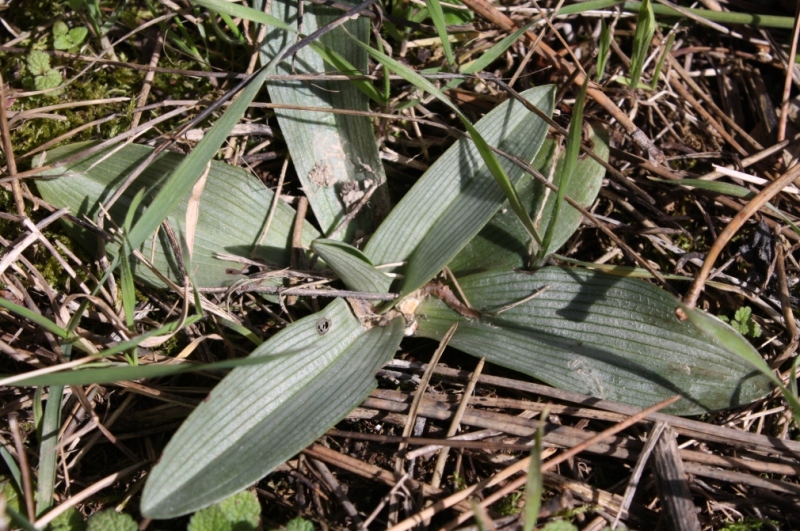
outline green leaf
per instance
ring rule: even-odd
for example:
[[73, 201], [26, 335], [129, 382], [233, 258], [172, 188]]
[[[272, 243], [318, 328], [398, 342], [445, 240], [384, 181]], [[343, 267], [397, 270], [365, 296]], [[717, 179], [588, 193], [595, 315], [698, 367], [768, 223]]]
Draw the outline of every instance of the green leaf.
[[67, 35], [69, 31], [68, 25], [64, 22], [59, 20], [55, 22], [52, 28], [53, 35], [56, 37]]
[[[515, 214], [505, 205], [493, 218], [447, 266], [458, 276], [483, 271], [504, 269], [523, 268], [529, 264], [531, 249], [527, 233], [519, 223]], [[583, 206], [589, 207], [599, 192], [605, 172], [603, 166], [589, 156], [579, 158], [572, 178], [565, 189], [566, 194]], [[539, 227], [549, 226], [556, 195], [537, 179], [525, 178], [518, 185], [518, 192], [522, 202], [527, 207]], [[554, 139], [546, 139], [532, 165], [546, 177], [552, 174], [554, 184], [560, 185], [563, 172], [565, 154]], [[569, 204], [565, 204], [559, 216], [559, 223], [554, 229], [547, 255], [553, 253], [565, 243], [580, 225], [582, 214]], [[590, 133], [588, 143], [593, 146], [593, 152], [603, 160], [608, 160], [609, 153], [607, 133], [600, 126], [594, 125], [589, 128]]]
[[[325, 235], [344, 241], [351, 239], [358, 228], [372, 233], [389, 209], [385, 172], [378, 151], [372, 122], [369, 117], [302, 110], [275, 109], [278, 122], [309, 203]], [[319, 42], [323, 47], [301, 49], [295, 56], [278, 65], [275, 74], [288, 75], [311, 73], [319, 74], [351, 65], [347, 74], [362, 74], [368, 71], [367, 54], [347, 37], [347, 32], [364, 42], [369, 42], [369, 19], [360, 17], [322, 36]], [[369, 112], [368, 98], [351, 81], [305, 81], [275, 80], [266, 83], [272, 103], [322, 109], [342, 109]], [[319, 5], [306, 5], [303, 14], [303, 32], [309, 34], [342, 16], [342, 11]], [[345, 217], [350, 205], [345, 200], [347, 189], [363, 192], [374, 186], [378, 187], [370, 202], [346, 228], [335, 234], [330, 234]], [[279, 29], [270, 29], [261, 49], [261, 62], [269, 61], [287, 44], [296, 40], [295, 34]], [[297, 22], [296, 2], [292, 0], [274, 0], [271, 4], [271, 14], [295, 30]], [[332, 65], [322, 59], [323, 52]], [[253, 4], [260, 9], [261, 1]], [[372, 88], [372, 94], [377, 97], [377, 92]]]
[[394, 353], [403, 335], [404, 321], [398, 317], [387, 326], [365, 330], [344, 301], [337, 299], [322, 311], [297, 321], [264, 343], [251, 354], [252, 358], [269, 360], [262, 365], [234, 370], [222, 381], [189, 417], [174, 436], [148, 478], [141, 502], [142, 513], [152, 518], [172, 518], [209, 505], [255, 482], [313, 441], [360, 403], [375, 385], [373, 375]]
[[[770, 392], [770, 381], [741, 362], [742, 353], [765, 364], [752, 346], [728, 326], [697, 310], [688, 311], [690, 321], [680, 322], [674, 315], [679, 302], [662, 290], [646, 282], [579, 270], [550, 267], [531, 274], [502, 271], [483, 273], [460, 278], [459, 284], [474, 307], [484, 313], [480, 320], [466, 320], [437, 299], [428, 299], [418, 306], [418, 335], [439, 339], [456, 319], [461, 322], [449, 345], [498, 364], [535, 377], [559, 388], [643, 407], [677, 394], [685, 398], [668, 409], [673, 414], [692, 415], [748, 403]], [[543, 290], [538, 296], [496, 315], [490, 314]], [[695, 318], [705, 322], [711, 320], [713, 327], [696, 325]]]
[[[274, 194], [245, 170], [213, 160], [201, 200], [192, 261], [195, 282], [201, 287], [227, 286], [245, 277], [232, 271], [243, 269], [242, 264], [217, 258], [218, 252], [264, 260], [267, 264], [288, 265], [290, 261], [291, 236], [295, 213], [291, 207], [279, 201], [269, 232], [259, 241]], [[151, 148], [138, 145], [127, 145], [119, 149], [107, 150], [63, 167], [57, 167], [42, 173], [46, 179], [37, 179], [37, 188], [44, 199], [60, 208], [68, 207], [75, 216], [95, 219], [100, 209], [126, 175], [153, 152]], [[117, 225], [122, 226], [131, 203], [141, 188], [147, 190], [141, 209], [151, 206], [154, 195], [162, 190], [164, 181], [187, 157], [176, 153], [164, 152], [156, 159], [110, 209], [110, 215]], [[159, 230], [157, 238], [148, 238], [138, 249], [164, 275], [182, 285], [183, 280], [164, 230]], [[184, 234], [188, 196], [184, 198], [164, 216], [179, 238]], [[162, 281], [143, 264], [135, 260], [131, 265], [138, 280], [154, 286], [163, 286]], [[82, 142], [47, 152], [47, 163], [78, 153], [90, 145]], [[91, 251], [96, 247], [96, 238], [72, 226], [69, 233], [82, 245]], [[303, 228], [303, 245], [307, 247], [318, 234], [307, 222]]]
[[48, 531], [82, 531], [86, 529], [86, 525], [80, 512], [72, 506], [58, 516], [48, 525]]
[[41, 76], [51, 70], [49, 55], [45, 52], [40, 50], [32, 50], [28, 55], [26, 61], [29, 73], [35, 76]]
[[46, 90], [55, 88], [61, 85], [63, 81], [62, 74], [57, 70], [52, 69], [46, 72], [42, 75], [36, 76], [34, 79], [34, 85], [37, 90]]
[[105, 510], [94, 514], [89, 519], [87, 523], [87, 531], [138, 531], [138, 525], [134, 519], [129, 515], [124, 513], [119, 513], [113, 510]]
[[554, 229], [560, 226], [561, 222], [559, 214], [565, 202], [564, 198], [577, 164], [580, 151], [583, 128], [583, 109], [589, 80], [587, 76], [581, 87], [573, 109], [573, 113], [568, 134], [563, 169], [561, 170], [558, 191], [552, 209], [551, 218], [547, 224], [547, 228], [538, 255], [537, 263], [543, 259], [551, 247]]
[[376, 269], [366, 256], [359, 250], [347, 244], [333, 240], [319, 239], [312, 242], [312, 250], [317, 253], [345, 284], [347, 288], [352, 290], [371, 293], [387, 293], [392, 282], [392, 278]]
[[53, 45], [54, 49], [59, 50], [68, 50], [73, 47], [73, 43], [71, 39], [70, 39], [68, 35], [60, 35], [55, 37]]
[[79, 47], [85, 40], [88, 35], [88, 28], [80, 26], [69, 30], [69, 37], [75, 47]]
[[233, 531], [233, 526], [221, 509], [217, 504], [199, 511], [193, 515], [187, 527], [187, 531]]
[[[367, 244], [364, 252], [374, 264], [408, 261], [401, 293], [407, 294], [421, 286], [441, 270], [483, 227], [500, 208], [507, 196], [493, 179], [475, 144], [466, 139], [459, 139], [429, 169], [399, 203]], [[510, 100], [498, 106], [475, 126], [486, 141], [507, 152], [527, 161], [533, 160], [547, 133], [547, 124], [516, 100]], [[548, 115], [552, 114], [554, 93], [552, 85], [524, 91], [521, 96]], [[524, 172], [503, 158], [502, 164], [513, 182], [518, 182]]]
[[312, 522], [301, 518], [294, 518], [288, 522], [286, 526], [280, 531], [314, 531], [314, 527]]
[[449, 35], [444, 13], [441, 5], [438, 0], [425, 0], [425, 4], [429, 11], [430, 15], [441, 41], [447, 62], [451, 65], [455, 65], [455, 60], [449, 40]]
[[199, 511], [193, 515], [187, 527], [187, 531], [221, 531], [225, 530], [238, 531], [255, 531], [258, 526], [261, 510], [257, 497], [251, 490], [245, 490], [223, 500], [217, 504]]
[[566, 520], [556, 520], [548, 523], [542, 528], [542, 531], [578, 531], [578, 528], [570, 522]]

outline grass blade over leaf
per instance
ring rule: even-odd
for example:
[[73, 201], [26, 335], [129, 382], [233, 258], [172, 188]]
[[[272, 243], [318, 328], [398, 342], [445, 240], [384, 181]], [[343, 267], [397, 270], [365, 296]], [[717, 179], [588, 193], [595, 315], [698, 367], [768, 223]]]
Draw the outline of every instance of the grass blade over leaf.
[[[345, 188], [349, 187], [364, 191], [373, 186], [379, 187], [371, 199], [371, 207], [365, 209], [342, 231], [330, 237], [346, 241], [352, 237], [357, 228], [371, 233], [388, 211], [388, 196], [384, 185], [386, 178], [375, 140], [373, 126], [370, 117], [279, 108], [276, 114], [298, 177], [323, 232], [328, 235], [345, 218], [348, 205], [344, 201]], [[353, 35], [360, 41], [369, 41], [369, 21], [361, 16], [322, 36], [317, 47], [302, 49], [294, 56], [277, 67], [276, 73], [286, 75], [310, 73], [323, 74], [335, 68], [341, 70], [350, 66], [345, 74], [363, 74], [367, 72], [367, 54], [346, 35]], [[319, 109], [369, 111], [368, 98], [354, 83], [346, 80], [316, 81], [274, 80], [266, 83], [272, 103]], [[302, 32], [309, 34], [336, 20], [343, 12], [325, 6], [309, 5], [304, 8]], [[262, 64], [272, 59], [281, 49], [296, 38], [295, 33], [270, 28], [261, 50]], [[272, 15], [297, 32], [297, 15], [296, 1], [276, 0], [271, 3]], [[378, 97], [372, 85], [367, 83], [373, 97]]]
[[[467, 139], [459, 139], [432, 166], [406, 195], [371, 239], [365, 249], [365, 254], [376, 264], [409, 261], [401, 293], [406, 294], [418, 288], [437, 273], [472, 239], [500, 208], [508, 195], [494, 181], [477, 146]], [[482, 137], [500, 149], [526, 160], [532, 160], [543, 143], [548, 125], [517, 101], [511, 100], [498, 106], [478, 123], [476, 127]], [[524, 91], [521, 96], [549, 115], [553, 108], [554, 87], [546, 86]], [[510, 183], [518, 182], [523, 172], [504, 158], [502, 163], [508, 173]]]
[[[217, 252], [265, 260], [269, 264], [288, 265], [295, 210], [279, 201], [269, 233], [260, 238], [274, 194], [245, 170], [213, 160], [201, 201], [192, 260], [195, 269], [193, 277], [199, 287], [227, 286], [244, 277], [229, 271], [243, 268], [240, 263], [218, 259]], [[58, 167], [42, 173], [46, 179], [37, 180], [37, 188], [44, 199], [59, 207], [68, 207], [75, 216], [95, 219], [100, 206], [127, 174], [152, 152], [151, 148], [138, 145], [128, 145], [103, 160], [109, 152], [102, 152], [64, 167]], [[186, 156], [165, 151], [139, 177], [135, 185], [130, 187], [109, 211], [112, 218], [120, 227], [139, 188], [149, 190], [141, 205], [147, 206], [165, 178], [177, 169]], [[138, 249], [164, 275], [182, 285], [183, 279], [178, 270], [172, 249], [162, 230], [156, 238], [148, 238]], [[184, 234], [188, 196], [184, 196], [164, 217], [179, 236]], [[164, 286], [158, 277], [142, 264], [133, 262], [132, 268], [137, 280], [156, 286]], [[82, 143], [66, 146], [47, 153], [48, 162], [76, 153], [89, 145]], [[96, 248], [96, 238], [72, 226], [71, 235], [89, 250]], [[308, 224], [304, 224], [303, 243], [306, 247], [319, 234]]]

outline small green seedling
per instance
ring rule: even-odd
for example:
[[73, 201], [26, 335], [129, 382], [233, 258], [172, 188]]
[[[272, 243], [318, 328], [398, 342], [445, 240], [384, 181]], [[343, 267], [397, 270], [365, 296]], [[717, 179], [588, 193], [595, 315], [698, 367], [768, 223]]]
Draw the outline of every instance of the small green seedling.
[[26, 62], [29, 74], [33, 77], [33, 84], [36, 90], [43, 90], [54, 89], [63, 83], [63, 76], [59, 71], [51, 67], [49, 55], [45, 52], [40, 50], [32, 50], [28, 56]]
[[64, 50], [73, 53], [77, 53], [88, 35], [88, 29], [84, 27], [78, 27], [70, 29], [64, 21], [59, 21], [54, 24], [52, 31], [54, 38], [54, 43], [53, 45], [55, 50]]
[[730, 324], [730, 326], [744, 336], [753, 338], [757, 338], [761, 336], [762, 332], [760, 325], [752, 319], [752, 309], [746, 305], [737, 310], [732, 320], [724, 316], [720, 316], [720, 319]]

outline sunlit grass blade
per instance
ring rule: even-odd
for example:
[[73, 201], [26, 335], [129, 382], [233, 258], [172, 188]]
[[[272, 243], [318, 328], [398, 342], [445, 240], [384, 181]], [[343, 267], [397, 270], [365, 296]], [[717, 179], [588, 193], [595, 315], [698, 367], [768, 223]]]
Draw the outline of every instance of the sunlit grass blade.
[[604, 75], [610, 52], [610, 45], [612, 37], [610, 28], [609, 28], [604, 19], [601, 19], [601, 31], [598, 46], [596, 81], [600, 82]]
[[654, 35], [656, 23], [650, 0], [644, 0], [638, 17], [634, 36], [633, 49], [629, 74], [629, 86], [632, 90], [638, 88], [641, 77], [648, 54], [650, 44]]
[[449, 39], [449, 36], [443, 10], [438, 0], [425, 0], [425, 3], [428, 8], [431, 18], [439, 35], [444, 52], [448, 63], [453, 67], [455, 63], [455, 60]]
[[4, 445], [0, 445], [0, 454], [12, 479], [13, 480], [17, 491], [22, 492], [23, 486], [21, 472], [16, 462], [13, 457]]
[[[475, 60], [459, 68], [460, 73], [465, 74], [472, 74], [484, 71], [490, 64], [498, 59], [517, 41], [528, 31], [535, 22], [531, 22], [519, 28], [495, 44], [488, 50]], [[458, 86], [465, 80], [461, 79], [454, 79], [446, 84], [442, 90], [447, 90]]]
[[192, 4], [200, 6], [214, 11], [218, 13], [232, 16], [237, 18], [241, 18], [281, 29], [293, 33], [297, 33], [297, 30], [285, 22], [262, 11], [224, 0], [192, 0]]
[[560, 177], [557, 196], [547, 228], [538, 255], [537, 262], [541, 261], [550, 248], [555, 228], [559, 221], [559, 213], [563, 204], [567, 189], [578, 162], [583, 131], [583, 112], [589, 78], [587, 77], [580, 89], [573, 110], [573, 114], [569, 129], [563, 169]]
[[256, 74], [224, 113], [206, 133], [204, 137], [171, 174], [147, 209], [131, 229], [128, 238], [131, 248], [137, 248], [150, 238], [164, 220], [187, 195], [199, 178], [204, 174], [206, 167], [228, 136], [233, 128], [240, 120], [260, 90], [264, 82], [273, 71], [275, 65], [271, 63], [264, 67]]
[[800, 404], [797, 394], [783, 384], [766, 362], [749, 344], [741, 335], [718, 319], [700, 310], [688, 308], [681, 304], [679, 305], [688, 320], [710, 336], [770, 380], [781, 393], [791, 409], [795, 423], [800, 426]]
[[531, 453], [530, 465], [528, 469], [528, 473], [525, 492], [525, 502], [523, 524], [523, 531], [533, 531], [537, 522], [541, 506], [543, 491], [543, 479], [541, 467], [542, 463], [542, 441], [544, 425], [549, 415], [549, 407], [545, 406], [539, 417], [540, 422], [535, 434], [535, 443]]
[[49, 390], [48, 398], [46, 402], [41, 429], [41, 437], [39, 445], [39, 456], [38, 477], [36, 499], [36, 515], [41, 515], [51, 507], [53, 503], [57, 469], [59, 436], [61, 427], [61, 421], [63, 386], [59, 385], [51, 385]]
[[[400, 294], [406, 294], [418, 288], [442, 270], [492, 219], [507, 201], [507, 195], [497, 184], [474, 142], [465, 137], [459, 139], [442, 154], [397, 205], [368, 242], [363, 253], [375, 264], [405, 263], [404, 278], [398, 281]], [[543, 144], [548, 130], [547, 122], [532, 112], [519, 100], [511, 99], [497, 106], [476, 124], [481, 136], [503, 151], [525, 161], [532, 161]], [[551, 115], [554, 105], [554, 86], [541, 86], [519, 93], [520, 97], [547, 116]], [[518, 232], [524, 249], [530, 249], [530, 236], [509, 208], [509, 225]], [[515, 185], [524, 179], [524, 170], [504, 158], [503, 163], [511, 180]]]
[[32, 311], [22, 306], [16, 304], [0, 296], [0, 308], [3, 308], [19, 316], [29, 320], [36, 324], [45, 330], [53, 334], [62, 339], [70, 339], [72, 334], [60, 327], [55, 323], [38, 313]]

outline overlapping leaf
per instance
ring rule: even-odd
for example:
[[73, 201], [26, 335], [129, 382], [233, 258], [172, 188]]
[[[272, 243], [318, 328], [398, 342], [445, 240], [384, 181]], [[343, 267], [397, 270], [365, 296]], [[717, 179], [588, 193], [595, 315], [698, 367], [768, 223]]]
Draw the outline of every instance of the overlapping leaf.
[[[287, 109], [276, 110], [279, 125], [292, 157], [296, 172], [323, 233], [328, 234], [345, 218], [348, 193], [362, 193], [373, 185], [379, 187], [370, 201], [371, 207], [363, 210], [347, 228], [331, 237], [344, 240], [351, 238], [356, 228], [372, 231], [388, 211], [388, 197], [385, 190], [385, 174], [379, 156], [372, 123], [368, 116], [356, 116], [320, 111], [342, 109], [369, 112], [367, 97], [348, 80], [274, 81], [266, 83], [272, 103], [319, 109], [318, 111]], [[321, 43], [348, 61], [357, 70], [351, 74], [365, 73], [367, 69], [367, 55], [345, 32], [364, 42], [369, 41], [369, 21], [362, 17], [346, 23], [320, 38]], [[335, 69], [316, 52], [306, 47], [277, 67], [276, 74], [322, 74]], [[342, 15], [342, 11], [314, 4], [305, 6], [302, 21], [302, 33], [309, 34]], [[288, 43], [297, 38], [295, 34], [271, 28], [261, 49], [262, 62], [270, 60]], [[274, 0], [271, 4], [271, 14], [291, 27], [297, 27], [298, 19], [296, 1]], [[253, 4], [260, 9], [262, 1]]]
[[[230, 271], [242, 268], [242, 264], [217, 258], [217, 253], [225, 253], [263, 260], [272, 264], [288, 264], [292, 229], [296, 212], [289, 206], [279, 201], [269, 232], [260, 240], [274, 194], [245, 170], [212, 160], [205, 187], [202, 195], [191, 263], [195, 282], [202, 287], [226, 286], [243, 277]], [[75, 215], [96, 219], [100, 207], [131, 171], [153, 151], [150, 147], [137, 145], [127, 145], [113, 151], [108, 150], [71, 164], [46, 171], [36, 184], [43, 199], [59, 207], [67, 207]], [[144, 187], [148, 191], [138, 210], [145, 210], [166, 179], [186, 157], [176, 153], [164, 152], [156, 159], [110, 209], [110, 214], [116, 225], [121, 226], [134, 196]], [[174, 253], [163, 229], [157, 235], [146, 240], [139, 250], [165, 276], [182, 283]], [[166, 219], [180, 240], [184, 234], [188, 198], [184, 197]], [[134, 271], [138, 280], [159, 286], [163, 285], [156, 275], [140, 263], [133, 263]], [[85, 148], [88, 144], [74, 144], [48, 152], [48, 162], [64, 158]], [[73, 227], [72, 231], [77, 240], [89, 248], [96, 248], [96, 238]], [[308, 245], [319, 234], [306, 223], [303, 229], [303, 244]]]
[[393, 279], [375, 268], [361, 251], [347, 244], [333, 240], [319, 239], [312, 243], [312, 248], [339, 277], [349, 289], [358, 291], [376, 293], [386, 293]]
[[[766, 394], [771, 390], [768, 378], [756, 372], [733, 351], [731, 344], [758, 357], [752, 346], [730, 327], [719, 321], [716, 334], [709, 333], [689, 320], [681, 323], [674, 315], [679, 303], [665, 292], [646, 282], [574, 269], [546, 268], [532, 274], [503, 271], [481, 273], [460, 278], [460, 285], [473, 306], [484, 313], [479, 320], [466, 320], [437, 299], [426, 299], [417, 309], [419, 327], [417, 335], [439, 339], [456, 319], [461, 322], [449, 345], [495, 363], [535, 377], [557, 387], [643, 407], [679, 393], [685, 398], [669, 409], [674, 414], [694, 414], [746, 404]], [[496, 315], [492, 314], [539, 291], [545, 290], [535, 297]], [[721, 330], [726, 341], [720, 340]]]
[[[513, 212], [505, 205], [480, 232], [447, 266], [458, 276], [480, 271], [519, 268], [525, 267], [530, 260], [531, 248], [526, 231], [522, 228]], [[606, 171], [602, 165], [590, 157], [584, 156], [578, 160], [574, 173], [565, 194], [587, 208], [595, 200]], [[547, 227], [550, 221], [556, 195], [538, 180], [525, 178], [517, 186], [519, 195], [524, 204], [530, 207], [531, 216], [540, 228]], [[564, 162], [564, 149], [558, 149], [556, 140], [548, 137], [532, 165], [546, 177], [553, 176], [553, 183], [559, 186]], [[557, 251], [577, 229], [582, 219], [580, 212], [566, 203], [560, 212], [547, 254]], [[609, 152], [606, 131], [599, 126], [590, 126], [589, 142], [595, 155], [607, 161]]]
[[344, 300], [336, 300], [323, 310], [294, 323], [255, 350], [250, 356], [272, 356], [274, 360], [259, 366], [236, 369], [214, 388], [209, 397], [187, 419], [164, 450], [161, 460], [153, 469], [144, 490], [141, 506], [142, 513], [152, 518], [169, 518], [195, 511], [218, 501], [255, 482], [313, 441], [360, 403], [375, 385], [374, 373], [392, 357], [403, 336], [404, 321], [399, 318], [385, 327], [365, 330]]
[[[376, 264], [408, 261], [401, 293], [407, 294], [421, 286], [441, 270], [483, 227], [501, 207], [506, 195], [490, 173], [476, 146], [469, 139], [460, 139], [441, 156], [406, 195], [370, 240], [365, 249], [365, 255]], [[487, 143], [529, 162], [535, 157], [546, 136], [547, 124], [518, 101], [512, 100], [499, 105], [474, 126]], [[552, 113], [554, 90], [552, 85], [527, 90], [520, 95], [548, 115]], [[512, 182], [518, 182], [524, 172], [505, 159], [500, 160]]]

